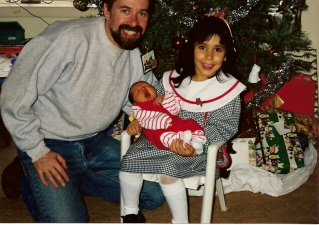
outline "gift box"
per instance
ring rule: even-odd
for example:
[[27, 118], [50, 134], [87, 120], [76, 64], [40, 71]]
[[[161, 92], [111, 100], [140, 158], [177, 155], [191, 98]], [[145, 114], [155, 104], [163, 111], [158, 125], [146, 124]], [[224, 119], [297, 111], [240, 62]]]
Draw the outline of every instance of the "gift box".
[[[304, 75], [297, 75], [292, 77], [290, 81], [286, 82], [275, 94], [268, 97], [265, 101], [261, 102], [261, 105], [271, 106], [285, 110], [303, 114], [311, 116], [314, 116], [315, 112], [315, 108], [317, 83], [312, 80], [312, 76]], [[244, 96], [244, 101], [247, 101], [255, 95], [251, 91]], [[260, 77], [264, 86], [268, 83], [263, 74], [261, 74]]]
[[264, 155], [265, 164], [263, 164], [261, 168], [273, 173], [286, 174], [299, 168], [304, 167], [304, 155], [300, 144], [299, 139], [297, 134], [293, 116], [290, 112], [279, 112], [275, 113], [258, 113], [257, 116], [259, 130], [261, 138], [261, 142]]
[[315, 95], [317, 87], [316, 82], [312, 81], [311, 76], [301, 75], [297, 75], [292, 77], [290, 81], [286, 82], [281, 89], [279, 89], [275, 95], [271, 96], [264, 102], [261, 104], [272, 106], [290, 111], [299, 113], [311, 116], [315, 116], [314, 115]]
[[261, 143], [257, 143], [256, 146], [256, 167], [261, 167], [264, 163], [265, 165], [264, 154], [262, 148]]
[[[311, 64], [311, 67], [309, 71], [297, 71], [295, 75], [279, 89], [277, 90], [275, 94], [270, 96], [264, 101], [259, 103], [262, 105], [272, 106], [278, 108], [289, 111], [307, 115], [313, 117], [318, 118], [318, 104], [317, 73], [317, 58], [316, 49], [305, 49], [307, 50], [293, 51], [285, 51], [285, 55], [289, 56], [295, 60], [303, 61]], [[243, 97], [245, 102], [254, 97], [254, 93], [250, 91]], [[268, 81], [266, 79], [264, 74], [260, 74], [260, 77], [262, 85], [267, 85]]]
[[237, 138], [232, 141], [232, 149], [237, 152], [234, 154], [230, 154], [232, 163], [231, 164], [230, 168], [227, 170], [231, 170], [231, 168], [235, 165], [239, 163], [244, 163], [249, 164], [253, 166], [256, 166], [256, 148], [255, 143], [256, 139], [254, 138]]
[[258, 115], [256, 114], [264, 112], [271, 113], [283, 112], [287, 112], [291, 113], [294, 119], [295, 126], [296, 128], [296, 132], [299, 134], [303, 134], [314, 139], [318, 139], [319, 135], [319, 121], [317, 118], [303, 114], [288, 111], [269, 106], [262, 106], [258, 107], [252, 107], [253, 115]]

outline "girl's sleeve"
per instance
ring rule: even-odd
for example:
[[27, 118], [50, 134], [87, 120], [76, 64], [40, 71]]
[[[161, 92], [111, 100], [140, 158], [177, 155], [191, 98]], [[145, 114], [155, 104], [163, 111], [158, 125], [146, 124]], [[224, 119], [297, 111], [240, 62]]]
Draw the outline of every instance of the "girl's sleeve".
[[154, 130], [160, 129], [164, 129], [168, 128], [171, 124], [172, 119], [166, 114], [165, 113], [157, 112], [153, 111], [143, 110], [138, 106], [132, 106], [132, 114], [135, 119], [137, 119], [143, 128]]

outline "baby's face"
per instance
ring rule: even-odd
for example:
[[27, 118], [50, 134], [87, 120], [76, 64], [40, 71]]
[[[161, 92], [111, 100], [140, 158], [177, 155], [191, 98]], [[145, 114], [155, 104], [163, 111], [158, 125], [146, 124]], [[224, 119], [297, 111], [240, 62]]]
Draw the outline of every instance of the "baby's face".
[[131, 87], [131, 92], [133, 96], [135, 103], [139, 103], [148, 101], [156, 97], [156, 92], [155, 88], [146, 82], [139, 82], [135, 84], [134, 84], [132, 88]]

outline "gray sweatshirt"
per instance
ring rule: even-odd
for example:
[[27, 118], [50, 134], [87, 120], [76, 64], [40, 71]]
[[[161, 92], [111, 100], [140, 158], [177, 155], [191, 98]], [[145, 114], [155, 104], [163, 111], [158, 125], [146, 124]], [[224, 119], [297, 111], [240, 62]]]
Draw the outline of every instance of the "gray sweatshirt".
[[114, 120], [122, 109], [127, 113], [131, 111], [127, 96], [129, 86], [139, 80], [145, 80], [154, 85], [158, 82], [152, 72], [144, 74], [141, 59], [140, 51], [136, 49], [131, 51], [118, 48], [109, 41], [106, 35], [104, 25], [104, 17], [98, 18], [85, 18], [61, 22], [55, 22], [27, 44], [23, 49], [11, 71], [2, 86], [1, 99], [1, 113], [5, 124], [11, 134], [14, 141], [20, 150], [27, 152], [34, 162], [49, 151], [43, 142], [44, 138], [73, 141], [90, 137], [107, 128]]

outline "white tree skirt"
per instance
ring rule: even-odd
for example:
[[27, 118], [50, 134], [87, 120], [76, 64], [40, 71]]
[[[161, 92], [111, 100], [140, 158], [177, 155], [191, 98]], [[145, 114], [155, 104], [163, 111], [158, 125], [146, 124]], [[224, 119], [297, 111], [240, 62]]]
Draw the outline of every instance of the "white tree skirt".
[[250, 191], [254, 193], [260, 192], [275, 197], [287, 194], [293, 191], [299, 187], [306, 182], [310, 175], [312, 174], [317, 163], [317, 152], [313, 145], [313, 141], [311, 138], [309, 141], [309, 146], [305, 152], [305, 167], [299, 169], [291, 172], [287, 174], [278, 174], [276, 175], [248, 164], [240, 163], [233, 166], [231, 170], [230, 176], [226, 179], [222, 179], [225, 194], [232, 192], [245, 191]]

